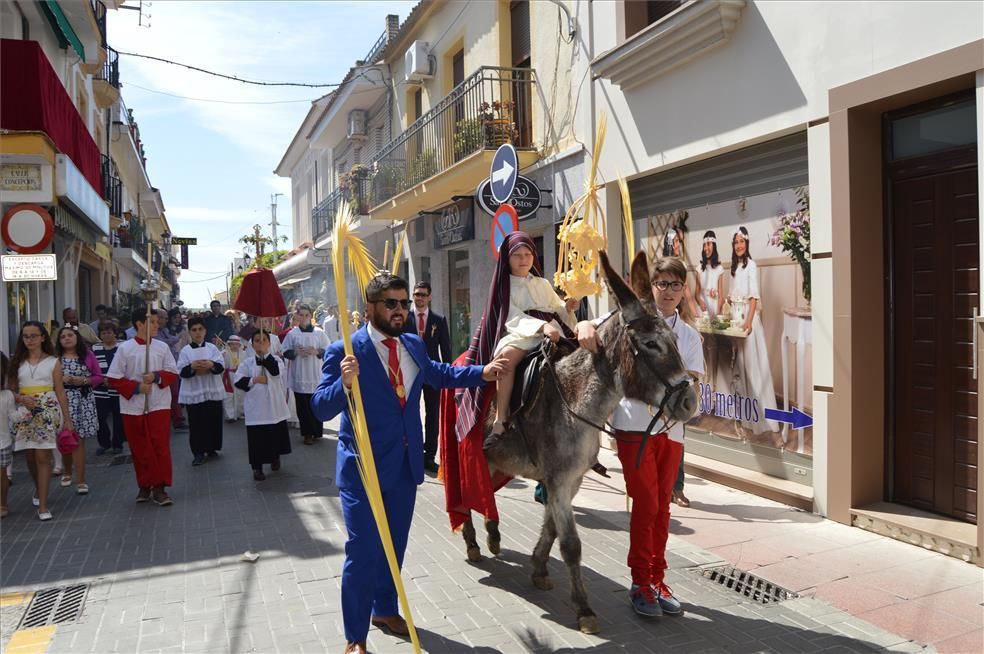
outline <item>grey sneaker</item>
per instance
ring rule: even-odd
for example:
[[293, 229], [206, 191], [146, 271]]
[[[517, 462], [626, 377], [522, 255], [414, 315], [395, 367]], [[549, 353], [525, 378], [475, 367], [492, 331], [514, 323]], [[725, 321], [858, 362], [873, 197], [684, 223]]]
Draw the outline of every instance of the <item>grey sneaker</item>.
[[670, 616], [677, 616], [682, 615], [683, 611], [681, 604], [673, 595], [669, 587], [662, 582], [657, 582], [654, 586], [659, 606], [664, 614]]
[[647, 617], [660, 617], [663, 613], [655, 592], [652, 586], [643, 586], [633, 585], [630, 590], [629, 596], [634, 610], [637, 614]]

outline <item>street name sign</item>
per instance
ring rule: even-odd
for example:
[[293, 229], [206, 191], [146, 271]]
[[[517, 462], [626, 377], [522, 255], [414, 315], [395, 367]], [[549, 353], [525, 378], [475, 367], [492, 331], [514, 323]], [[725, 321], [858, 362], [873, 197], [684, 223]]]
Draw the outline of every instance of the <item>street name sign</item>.
[[171, 237], [171, 245], [197, 245], [197, 237]]
[[513, 192], [518, 174], [518, 157], [515, 149], [512, 145], [507, 143], [500, 146], [495, 152], [490, 169], [490, 181], [493, 198], [500, 203], [506, 202]]
[[29, 254], [27, 255], [6, 255], [0, 256], [0, 270], [2, 270], [2, 281], [7, 282], [48, 281], [57, 279], [57, 263], [55, 254]]

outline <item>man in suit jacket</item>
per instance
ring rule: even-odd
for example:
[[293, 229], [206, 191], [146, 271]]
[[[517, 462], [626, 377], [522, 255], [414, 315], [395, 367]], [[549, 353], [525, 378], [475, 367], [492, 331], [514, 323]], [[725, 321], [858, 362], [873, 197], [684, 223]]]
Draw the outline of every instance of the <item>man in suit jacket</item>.
[[310, 400], [316, 417], [324, 421], [342, 413], [337, 448], [336, 478], [348, 534], [342, 578], [343, 621], [347, 643], [345, 652], [364, 652], [370, 623], [399, 635], [409, 635], [405, 620], [398, 613], [397, 596], [359, 471], [352, 419], [348, 411], [348, 393], [354, 378], [359, 377], [368, 430], [392, 539], [399, 563], [402, 567], [415, 502], [416, 488], [424, 479], [421, 420], [418, 411], [423, 384], [439, 388], [478, 386], [498, 378], [504, 367], [499, 358], [485, 366], [460, 367], [432, 361], [420, 337], [403, 332], [410, 305], [406, 280], [383, 272], [367, 286], [366, 327], [352, 335], [353, 356], [345, 356], [343, 342], [335, 342], [325, 351], [321, 382]]
[[[404, 326], [404, 332], [418, 335], [424, 341], [428, 355], [432, 360], [451, 364], [453, 360], [451, 349], [449, 329], [445, 317], [430, 310], [431, 296], [431, 285], [425, 281], [418, 281], [413, 290], [413, 298], [414, 308]], [[439, 468], [435, 460], [438, 445], [440, 390], [429, 385], [425, 385], [423, 390], [425, 409], [424, 471], [436, 474]]]

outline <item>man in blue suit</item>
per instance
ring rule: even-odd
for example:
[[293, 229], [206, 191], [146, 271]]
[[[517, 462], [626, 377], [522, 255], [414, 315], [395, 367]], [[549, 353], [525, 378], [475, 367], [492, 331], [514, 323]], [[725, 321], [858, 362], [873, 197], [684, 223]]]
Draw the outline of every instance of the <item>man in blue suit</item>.
[[[451, 350], [449, 328], [445, 317], [431, 310], [430, 306], [432, 288], [428, 281], [420, 281], [415, 284], [413, 291], [414, 308], [404, 326], [404, 332], [419, 335], [426, 346], [428, 355], [432, 360], [449, 363], [454, 360]], [[425, 413], [424, 470], [435, 474], [440, 470], [434, 458], [437, 452], [440, 410], [440, 389], [425, 384], [423, 390]]]
[[348, 535], [342, 579], [343, 619], [347, 643], [345, 652], [365, 652], [369, 623], [402, 636], [410, 634], [406, 622], [398, 613], [398, 598], [359, 472], [352, 423], [346, 400], [353, 380], [359, 377], [368, 430], [394, 547], [401, 567], [409, 534], [417, 486], [424, 480], [423, 438], [419, 408], [422, 387], [426, 384], [437, 388], [478, 386], [497, 379], [505, 367], [500, 358], [485, 366], [455, 366], [431, 360], [419, 336], [403, 333], [410, 304], [407, 281], [382, 272], [367, 285], [366, 327], [358, 330], [352, 337], [353, 356], [345, 356], [342, 341], [335, 342], [325, 351], [322, 380], [311, 399], [312, 411], [323, 421], [342, 413], [337, 450], [336, 478]]

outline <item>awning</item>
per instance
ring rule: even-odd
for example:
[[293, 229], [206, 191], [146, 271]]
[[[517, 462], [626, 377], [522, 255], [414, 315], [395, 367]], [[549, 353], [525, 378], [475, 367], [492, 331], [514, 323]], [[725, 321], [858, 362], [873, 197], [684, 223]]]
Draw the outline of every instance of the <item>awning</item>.
[[37, 5], [50, 23], [61, 48], [66, 48], [70, 43], [84, 64], [86, 61], [85, 50], [81, 40], [76, 33], [67, 17], [57, 1], [53, 0], [45, 0]]
[[283, 282], [278, 283], [279, 288], [291, 288], [302, 282], [310, 279], [313, 273], [309, 272], [307, 273], [287, 280]]

